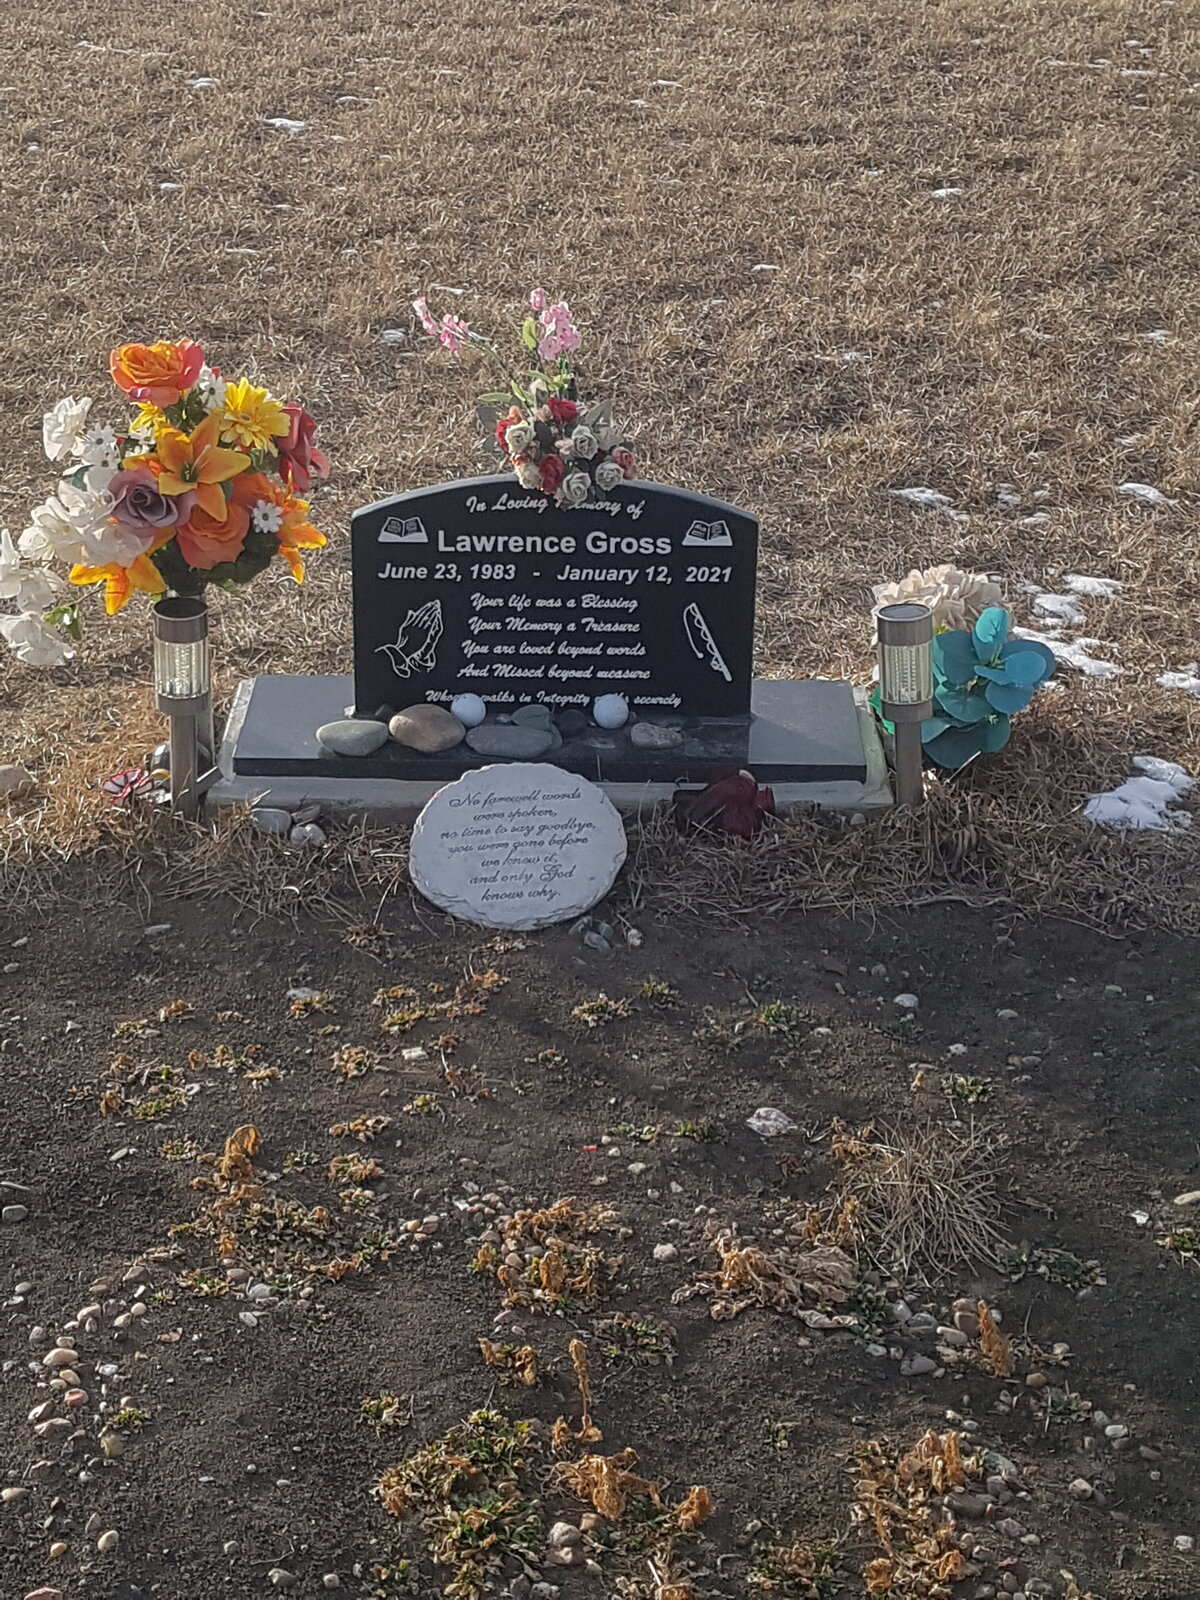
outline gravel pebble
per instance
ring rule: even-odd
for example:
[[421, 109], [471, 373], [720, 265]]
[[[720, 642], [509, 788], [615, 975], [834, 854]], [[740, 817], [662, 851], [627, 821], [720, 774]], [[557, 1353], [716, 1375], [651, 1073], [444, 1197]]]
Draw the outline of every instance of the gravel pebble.
[[919, 1006], [919, 996], [906, 992], [894, 996], [893, 1004], [903, 1010], [916, 1010]]
[[26, 1220], [29, 1214], [27, 1206], [19, 1204], [9, 1204], [0, 1209], [0, 1221], [9, 1224], [15, 1224]]
[[101, 1534], [97, 1541], [97, 1550], [101, 1553], [107, 1553], [116, 1549], [119, 1543], [119, 1534], [116, 1530], [110, 1529]]
[[1178, 1553], [1188, 1555], [1194, 1553], [1196, 1545], [1195, 1537], [1186, 1535], [1177, 1535], [1174, 1540], [1174, 1548]]
[[654, 1246], [653, 1253], [654, 1259], [659, 1262], [669, 1262], [678, 1258], [678, 1249], [673, 1243], [661, 1243]]

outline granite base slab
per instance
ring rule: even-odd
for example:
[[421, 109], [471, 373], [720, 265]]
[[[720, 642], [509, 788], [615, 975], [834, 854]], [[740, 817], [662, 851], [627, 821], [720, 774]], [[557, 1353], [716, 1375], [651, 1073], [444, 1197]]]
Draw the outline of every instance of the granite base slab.
[[[678, 784], [702, 785], [742, 766], [773, 787], [779, 805], [810, 803], [835, 809], [874, 810], [891, 803], [885, 764], [870, 712], [850, 683], [823, 680], [791, 681], [756, 680], [750, 719], [648, 718], [675, 727], [682, 743], [664, 751], [633, 746], [626, 730], [590, 729], [540, 758], [599, 783], [615, 804], [627, 809], [669, 798]], [[219, 762], [222, 777], [209, 794], [209, 804], [261, 803], [288, 808], [316, 800], [332, 811], [351, 812], [382, 820], [409, 816], [445, 783], [496, 760], [462, 746], [435, 756], [411, 751], [392, 742], [367, 758], [334, 757], [316, 742], [316, 727], [344, 716], [353, 694], [349, 676], [294, 677], [271, 675], [244, 681], [238, 688], [224, 734]]]

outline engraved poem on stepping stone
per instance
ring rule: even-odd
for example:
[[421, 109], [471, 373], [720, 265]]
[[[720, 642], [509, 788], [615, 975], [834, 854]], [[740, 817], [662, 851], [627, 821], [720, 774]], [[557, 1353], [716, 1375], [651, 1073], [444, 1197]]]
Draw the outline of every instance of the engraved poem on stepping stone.
[[621, 817], [601, 789], [588, 781], [541, 762], [485, 766], [442, 788], [427, 803], [415, 825], [409, 852], [412, 881], [426, 898], [457, 917], [487, 926], [526, 930], [572, 919], [588, 910], [609, 891], [626, 856], [626, 839]]

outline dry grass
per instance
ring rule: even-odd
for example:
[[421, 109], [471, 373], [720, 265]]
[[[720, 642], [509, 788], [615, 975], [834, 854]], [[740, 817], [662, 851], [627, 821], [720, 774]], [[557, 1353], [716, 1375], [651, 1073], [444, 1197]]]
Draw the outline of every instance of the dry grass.
[[843, 1172], [831, 1210], [834, 1215], [851, 1215], [864, 1249], [885, 1269], [909, 1273], [917, 1267], [941, 1277], [957, 1266], [994, 1265], [1005, 1242], [999, 1227], [999, 1158], [996, 1148], [974, 1128], [961, 1132], [941, 1123], [921, 1128], [880, 1131], [868, 1128], [857, 1135], [846, 1129], [835, 1130], [832, 1150]]
[[[117, 339], [190, 331], [226, 370], [244, 366], [317, 411], [336, 467], [319, 515], [332, 540], [303, 593], [273, 573], [248, 605], [222, 599], [216, 635], [223, 696], [247, 672], [344, 670], [349, 664], [348, 515], [356, 504], [485, 464], [473, 454], [473, 374], [412, 340], [408, 300], [438, 282], [466, 291], [432, 297], [486, 326], [510, 315], [533, 280], [565, 292], [586, 326], [587, 390], [613, 399], [655, 477], [729, 497], [763, 516], [757, 662], [765, 675], [866, 675], [868, 585], [943, 557], [1042, 585], [1071, 570], [1122, 579], [1124, 599], [1086, 602], [1090, 633], [1112, 642], [1124, 674], [1048, 697], [974, 794], [940, 793], [925, 823], [896, 822], [832, 841], [800, 822], [740, 876], [741, 891], [784, 905], [919, 898], [948, 886], [1109, 924], [1131, 915], [1196, 928], [1200, 912], [1169, 892], [1186, 847], [1098, 841], [1076, 821], [1081, 795], [1127, 776], [1129, 754], [1150, 751], [1200, 769], [1200, 700], [1155, 686], [1156, 674], [1196, 659], [1196, 199], [1190, 134], [1199, 24], [1187, 6], [1155, 6], [1135, 23], [1119, 1], [989, 4], [766, 6], [732, 14], [712, 0], [636, 0], [619, 10], [473, 2], [437, 15], [396, 0], [365, 6], [298, 0], [284, 26], [262, 9], [209, 0], [173, 28], [126, 0], [102, 8], [68, 0], [49, 11], [15, 7], [0, 18], [0, 87], [9, 129], [0, 160], [8, 270], [0, 289], [0, 523], [19, 529], [47, 480], [36, 420], [62, 392], [104, 394], [105, 353]], [[146, 617], [139, 604], [114, 626], [89, 611], [85, 658], [48, 676], [0, 659], [1, 760], [28, 760], [50, 800], [17, 807], [4, 825], [8, 859], [23, 871], [66, 853], [133, 846], [103, 823], [89, 786], [154, 743]], [[946, 491], [969, 520], [914, 510], [886, 491], [918, 483]], [[1155, 483], [1179, 504], [1151, 512], [1114, 494], [1126, 478]], [[263, 124], [281, 114], [308, 123], [293, 136]], [[1021, 503], [1002, 507], [994, 483], [1015, 484]]]

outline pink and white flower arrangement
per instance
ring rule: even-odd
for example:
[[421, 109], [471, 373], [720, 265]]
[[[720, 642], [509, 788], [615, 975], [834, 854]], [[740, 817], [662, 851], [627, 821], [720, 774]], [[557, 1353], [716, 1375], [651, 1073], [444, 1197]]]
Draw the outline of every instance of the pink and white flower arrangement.
[[519, 375], [513, 371], [494, 344], [471, 328], [464, 319], [448, 313], [436, 319], [423, 297], [412, 303], [426, 333], [455, 355], [471, 347], [496, 364], [507, 381], [507, 387], [478, 397], [481, 408], [507, 407], [496, 422], [495, 435], [522, 487], [552, 496], [559, 506], [582, 508], [637, 474], [638, 462], [612, 425], [606, 405], [585, 409], [579, 405], [570, 357], [582, 341], [566, 301], [552, 302], [544, 289], [535, 288], [529, 296], [530, 309], [519, 335], [530, 360], [536, 358], [539, 365]]

